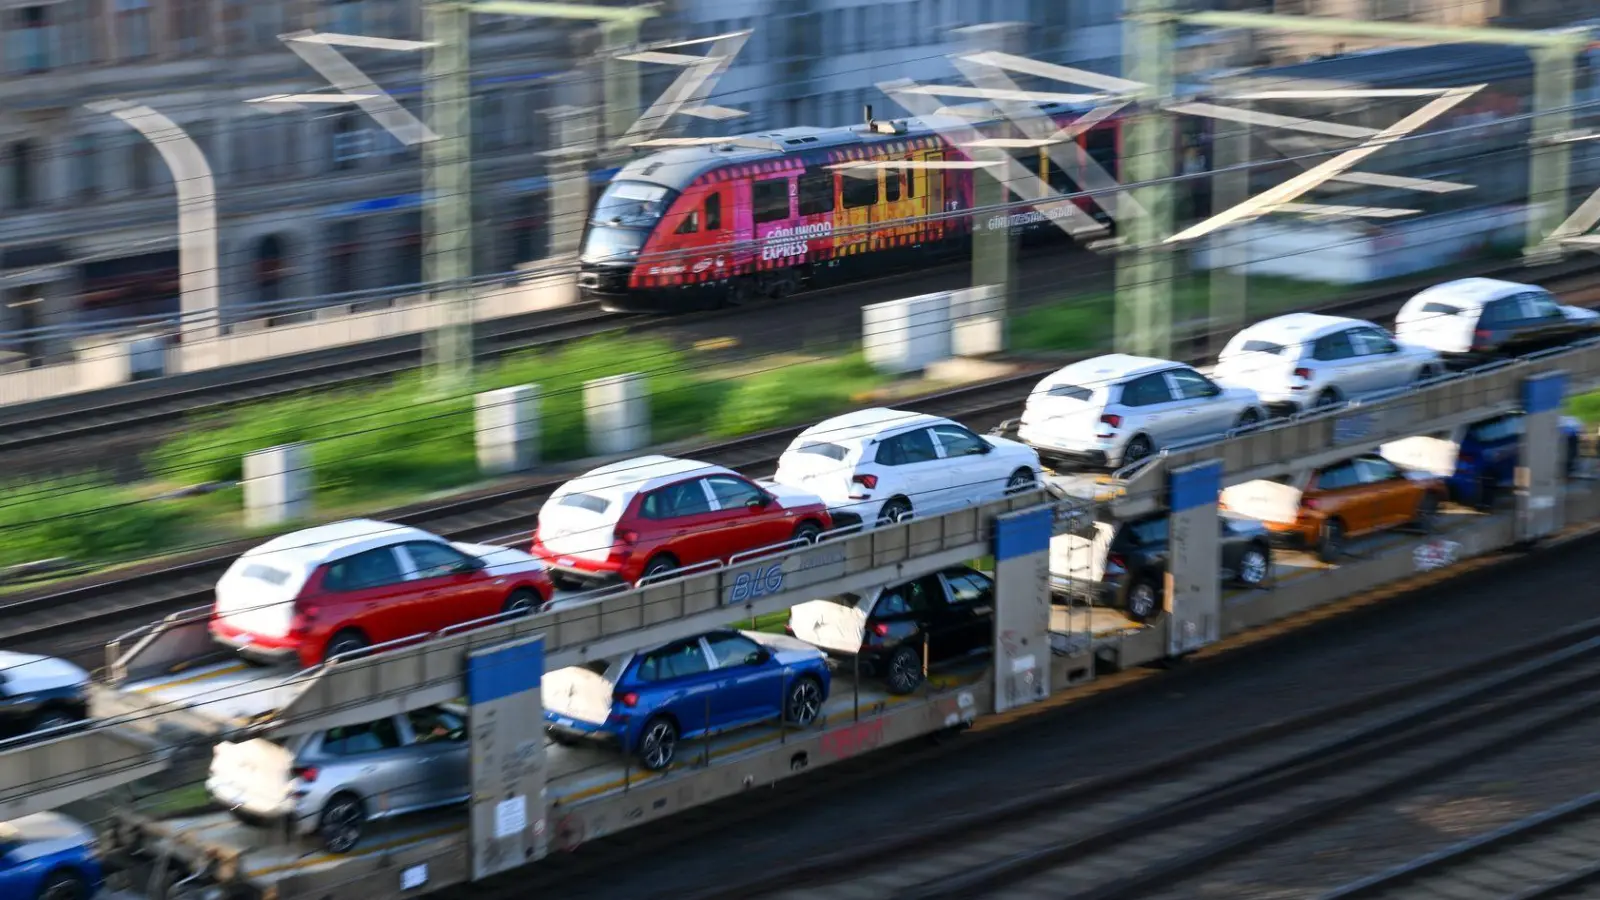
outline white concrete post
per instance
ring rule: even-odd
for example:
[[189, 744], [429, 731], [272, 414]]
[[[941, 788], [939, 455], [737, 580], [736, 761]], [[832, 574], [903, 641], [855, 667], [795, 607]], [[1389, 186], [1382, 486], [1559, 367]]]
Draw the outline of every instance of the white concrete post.
[[166, 116], [147, 106], [117, 99], [87, 103], [91, 110], [114, 116], [139, 132], [160, 153], [173, 178], [177, 198], [182, 326], [182, 337], [186, 346], [219, 337], [218, 240], [216, 220], [215, 186], [212, 170], [202, 150], [186, 131]]
[[311, 513], [312, 485], [310, 447], [302, 442], [267, 448], [247, 454], [244, 459], [243, 482], [247, 526], [251, 528], [274, 527], [308, 519]]
[[881, 371], [897, 374], [919, 372], [929, 365], [949, 358], [951, 354], [950, 292], [946, 291], [863, 306], [863, 351], [869, 364]]
[[955, 291], [951, 296], [949, 313], [952, 354], [957, 357], [985, 356], [1002, 352], [1005, 348], [1005, 292], [995, 285], [984, 285]]
[[647, 446], [650, 440], [650, 420], [649, 397], [646, 377], [639, 373], [628, 373], [589, 381], [584, 384], [585, 419], [590, 450], [592, 454], [605, 456], [629, 453]]
[[476, 394], [475, 421], [477, 455], [480, 471], [488, 475], [498, 475], [527, 470], [539, 462], [540, 429], [537, 385], [519, 385]]

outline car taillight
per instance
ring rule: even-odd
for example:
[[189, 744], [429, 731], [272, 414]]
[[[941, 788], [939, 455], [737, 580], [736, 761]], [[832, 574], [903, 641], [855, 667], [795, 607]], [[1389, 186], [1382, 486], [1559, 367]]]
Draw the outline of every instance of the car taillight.
[[1107, 554], [1107, 563], [1108, 567], [1114, 567], [1126, 570], [1127, 566], [1126, 559], [1122, 554], [1114, 553]]
[[1122, 416], [1113, 414], [1105, 414], [1100, 417], [1100, 423], [1114, 429], [1122, 426]]
[[316, 767], [305, 766], [292, 768], [291, 773], [294, 778], [307, 783], [315, 782], [319, 774], [319, 769]]
[[869, 490], [875, 489], [878, 482], [877, 476], [872, 474], [858, 474], [852, 477], [852, 483], [860, 485]]
[[616, 542], [630, 546], [637, 543], [639, 536], [637, 532], [633, 530], [624, 528], [618, 528], [614, 533]]
[[1305, 367], [1298, 367], [1293, 370], [1293, 377], [1305, 381], [1310, 381], [1312, 377], [1312, 373], [1310, 369]]
[[889, 633], [889, 626], [885, 623], [880, 622], [872, 624], [872, 629], [873, 633], [880, 637], [886, 637]]
[[307, 611], [296, 608], [291, 618], [289, 629], [290, 635], [302, 635], [308, 633], [311, 629], [314, 616]]
[[1474, 331], [1472, 350], [1487, 350], [1491, 341], [1491, 332], [1486, 329], [1478, 329]]
[[637, 693], [633, 692], [628, 692], [615, 695], [616, 702], [627, 708], [633, 708], [637, 705], [639, 698]]

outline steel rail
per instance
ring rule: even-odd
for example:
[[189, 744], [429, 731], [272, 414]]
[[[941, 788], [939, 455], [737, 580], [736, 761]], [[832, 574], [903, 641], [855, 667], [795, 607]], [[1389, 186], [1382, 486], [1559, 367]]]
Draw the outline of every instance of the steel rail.
[[[233, 559], [259, 541], [232, 541], [183, 556], [75, 579], [70, 584], [20, 592], [0, 602], [0, 648], [110, 623], [134, 625], [208, 602], [216, 579]], [[484, 540], [532, 531], [539, 509], [547, 495], [576, 472], [539, 476], [514, 487], [469, 493], [440, 503], [419, 504], [374, 514], [376, 518], [424, 528], [456, 540]], [[1058, 359], [1001, 378], [911, 399], [898, 404], [905, 409], [960, 419], [981, 431], [1020, 410], [1020, 391], [1063, 363]], [[805, 425], [786, 427], [705, 445], [682, 453], [712, 463], [742, 470], [770, 466]], [[1369, 319], [1393, 313], [1416, 287], [1406, 286], [1316, 306], [1314, 311]], [[1582, 265], [1552, 268], [1538, 279], [1548, 284], [1576, 278], [1586, 287], [1596, 262], [1586, 261]], [[1202, 360], [1216, 334], [1198, 330], [1185, 341], [1186, 348], [1174, 356], [1191, 361]]]
[[[1413, 735], [1473, 704], [1589, 662], [1600, 662], [1600, 618], [1594, 618], [1491, 655], [1227, 737], [1101, 777], [965, 811], [945, 819], [695, 895], [695, 900], [743, 900], [825, 888], [842, 900], [856, 896], [957, 897], [976, 896], [1004, 874], [1030, 873], [1062, 856], [1113, 846], [1123, 837], [1147, 835], [1160, 816], [1188, 813], [1248, 791], [1262, 793], [1279, 782], [1360, 753], [1384, 737]], [[1063, 842], [1044, 837], [1057, 825], [1075, 825], [1075, 836]], [[964, 864], [965, 858], [989, 852], [981, 865]]]
[[[1377, 874], [1345, 885], [1323, 895], [1320, 900], [1353, 900], [1357, 898], [1457, 896], [1460, 889], [1476, 895], [1499, 890], [1498, 896], [1520, 900], [1553, 897], [1600, 882], [1600, 793], [1596, 791]], [[1592, 849], [1584, 863], [1575, 865], [1571, 853], [1551, 850], [1554, 845], [1586, 845]]]

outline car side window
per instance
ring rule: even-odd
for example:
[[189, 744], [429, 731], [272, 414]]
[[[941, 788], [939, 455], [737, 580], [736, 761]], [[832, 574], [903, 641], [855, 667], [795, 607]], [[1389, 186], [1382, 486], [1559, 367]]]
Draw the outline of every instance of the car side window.
[[1535, 291], [1520, 295], [1519, 299], [1524, 319], [1535, 320], [1562, 319], [1563, 315], [1558, 304], [1551, 295], [1542, 291]]
[[750, 501], [763, 496], [763, 491], [743, 479], [725, 475], [708, 476], [705, 480], [710, 486], [721, 510], [737, 509], [745, 507]]
[[441, 708], [411, 710], [406, 714], [414, 736], [414, 742], [419, 744], [464, 741], [467, 737], [464, 718]]
[[322, 747], [324, 752], [338, 756], [353, 756], [400, 748], [401, 742], [398, 729], [393, 718], [385, 718], [372, 722], [333, 728], [324, 733]]
[[910, 614], [925, 614], [930, 611], [933, 602], [923, 581], [919, 580], [885, 590], [880, 596], [874, 607], [873, 617]]
[[402, 545], [410, 557], [415, 570], [414, 577], [421, 579], [440, 577], [454, 573], [468, 560], [466, 555], [445, 544], [435, 542], [417, 541]]
[[1123, 386], [1121, 401], [1123, 405], [1139, 407], [1169, 402], [1173, 399], [1163, 373], [1153, 373], [1132, 380]]
[[352, 591], [372, 588], [397, 583], [405, 579], [392, 547], [382, 547], [353, 555], [348, 558], [329, 564], [323, 583], [325, 588], [332, 591]]
[[1199, 373], [1189, 369], [1174, 369], [1167, 373], [1178, 391], [1178, 395], [1184, 399], [1202, 399], [1220, 394], [1220, 390], [1208, 379]]
[[960, 456], [983, 455], [987, 446], [980, 438], [960, 425], [936, 425], [932, 430], [943, 447], [947, 458]]
[[1352, 462], [1344, 462], [1324, 469], [1319, 475], [1317, 481], [1317, 489], [1324, 491], [1338, 490], [1354, 486], [1358, 483], [1357, 474]]
[[930, 430], [922, 428], [892, 437], [881, 443], [876, 455], [876, 462], [881, 465], [900, 466], [936, 460], [938, 456]]
[[988, 602], [992, 597], [992, 581], [976, 572], [957, 571], [944, 573], [944, 579], [949, 588], [952, 606], [968, 606]]
[[640, 661], [636, 674], [641, 681], [654, 682], [692, 676], [710, 671], [710, 667], [700, 643], [700, 639], [696, 637], [671, 643], [648, 653]]
[[1356, 351], [1351, 340], [1350, 332], [1346, 330], [1331, 334], [1318, 339], [1314, 345], [1313, 357], [1320, 361], [1331, 361], [1348, 359], [1355, 355]]
[[1168, 535], [1169, 517], [1165, 516], [1148, 520], [1135, 524], [1131, 529], [1134, 539], [1139, 546], [1149, 546], [1158, 545], [1167, 541]]
[[1520, 309], [1514, 298], [1503, 298], [1489, 302], [1484, 306], [1479, 321], [1480, 327], [1485, 326], [1492, 327], [1505, 325], [1520, 318]]
[[695, 478], [660, 488], [647, 498], [645, 506], [641, 511], [645, 517], [653, 519], [669, 519], [704, 514], [712, 510], [701, 479]]
[[1362, 482], [1368, 484], [1378, 483], [1400, 477], [1400, 471], [1388, 460], [1376, 457], [1361, 457], [1354, 461]]
[[706, 640], [717, 668], [725, 668], [746, 665], [752, 653], [759, 652], [760, 647], [755, 641], [736, 633], [720, 633], [707, 636]]
[[1397, 345], [1385, 334], [1377, 329], [1369, 328], [1362, 328], [1351, 331], [1356, 343], [1358, 355], [1382, 355], [1394, 352]]

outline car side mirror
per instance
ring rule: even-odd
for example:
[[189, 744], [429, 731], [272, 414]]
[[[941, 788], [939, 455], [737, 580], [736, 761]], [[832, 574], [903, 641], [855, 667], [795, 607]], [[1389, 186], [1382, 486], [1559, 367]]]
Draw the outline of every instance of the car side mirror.
[[459, 573], [466, 574], [481, 571], [486, 568], [486, 564], [481, 558], [475, 557], [469, 557], [459, 563], [455, 570]]
[[771, 652], [765, 649], [759, 649], [748, 654], [745, 661], [747, 665], [760, 665], [765, 663], [771, 659]]
[[764, 509], [771, 505], [773, 499], [771, 495], [762, 492], [761, 494], [748, 500], [745, 504], [747, 508], [754, 510]]
[[981, 455], [987, 455], [993, 453], [995, 449], [994, 445], [990, 444], [989, 442], [980, 440], [978, 453]]

